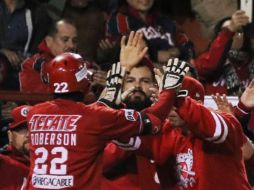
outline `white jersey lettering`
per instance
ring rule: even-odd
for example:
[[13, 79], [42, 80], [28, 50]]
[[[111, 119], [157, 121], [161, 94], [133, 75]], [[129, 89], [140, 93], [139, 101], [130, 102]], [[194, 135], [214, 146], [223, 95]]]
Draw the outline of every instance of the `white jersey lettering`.
[[68, 145], [72, 146], [76, 146], [77, 144], [76, 138], [76, 134], [64, 133], [66, 134], [58, 133], [34, 133], [36, 134], [31, 133], [31, 144], [34, 145], [63, 145], [68, 146]]

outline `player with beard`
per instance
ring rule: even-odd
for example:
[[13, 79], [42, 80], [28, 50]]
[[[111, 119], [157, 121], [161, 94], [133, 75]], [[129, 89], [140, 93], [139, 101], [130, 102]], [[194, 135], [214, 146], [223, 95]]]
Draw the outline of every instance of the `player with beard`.
[[[125, 151], [117, 147], [113, 142], [107, 145], [104, 151], [104, 176], [102, 182], [102, 190], [138, 190], [143, 189], [148, 184], [149, 187], [154, 190], [158, 190], [160, 189], [159, 185], [154, 183], [153, 177], [155, 169], [154, 170], [155, 165], [154, 165], [147, 159], [143, 157], [138, 156], [128, 151]], [[125, 78], [123, 84], [123, 102], [128, 109], [132, 109], [140, 111], [152, 105], [151, 97], [152, 93], [151, 88], [157, 88], [157, 83], [156, 81], [152, 63], [149, 59], [143, 58], [136, 66], [132, 68]], [[146, 168], [146, 175], [143, 171], [140, 176], [138, 171], [142, 168]], [[146, 185], [142, 184], [146, 180]], [[139, 179], [142, 177], [142, 180]]]
[[0, 177], [0, 190], [12, 190], [23, 189], [26, 182], [26, 177], [28, 176], [30, 163], [29, 160], [29, 146], [28, 131], [26, 119], [28, 110], [29, 111], [32, 106], [24, 105], [15, 108], [11, 111], [11, 115], [13, 119], [9, 126], [8, 136], [9, 140], [9, 144], [0, 155], [0, 172], [1, 170]]
[[32, 106], [25, 105], [14, 108], [11, 112], [11, 115], [13, 119], [13, 121], [9, 126], [8, 137], [9, 141], [9, 145], [5, 147], [5, 149], [2, 153], [8, 155], [10, 158], [19, 162], [28, 168], [29, 168], [29, 146], [28, 131], [26, 119], [27, 113], [31, 107]]

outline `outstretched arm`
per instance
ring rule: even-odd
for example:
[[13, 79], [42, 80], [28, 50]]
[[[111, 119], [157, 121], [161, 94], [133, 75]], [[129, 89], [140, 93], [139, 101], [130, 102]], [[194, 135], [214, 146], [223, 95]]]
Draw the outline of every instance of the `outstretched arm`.
[[249, 19], [245, 12], [240, 10], [237, 10], [237, 11], [233, 13], [231, 19], [228, 20], [224, 22], [221, 32], [217, 35], [216, 39], [212, 42], [210, 48], [205, 52], [200, 55], [195, 59], [194, 64], [197, 70], [198, 70], [199, 76], [205, 80], [210, 76], [211, 76], [216, 72], [217, 72], [220, 67], [222, 63], [221, 60], [223, 56], [226, 52], [225, 48], [230, 41], [233, 37], [235, 33], [236, 32], [249, 22]]
[[144, 111], [148, 113], [151, 113], [155, 115], [163, 121], [167, 116], [170, 110], [175, 102], [175, 98], [183, 79], [185, 75], [188, 72], [189, 68], [185, 61], [180, 61], [180, 60], [176, 58], [174, 59], [169, 59], [168, 63], [166, 67], [164, 67], [164, 73], [161, 79], [160, 74], [161, 73], [157, 72], [157, 78], [160, 84], [159, 84], [161, 91], [161, 92], [158, 98], [158, 101], [150, 107], [145, 110]]

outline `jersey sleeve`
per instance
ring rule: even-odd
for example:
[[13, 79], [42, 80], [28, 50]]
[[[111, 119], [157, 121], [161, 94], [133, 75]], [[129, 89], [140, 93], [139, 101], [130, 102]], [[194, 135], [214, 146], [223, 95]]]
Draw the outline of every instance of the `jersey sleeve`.
[[212, 43], [209, 49], [209, 50], [206, 51], [198, 56], [194, 61], [195, 68], [196, 68], [200, 77], [206, 79], [210, 74], [210, 76], [216, 72], [220, 66], [222, 57], [225, 51], [225, 49], [228, 43], [232, 38], [234, 34], [234, 33], [226, 29], [223, 29]]
[[127, 109], [115, 110], [105, 106], [100, 106], [100, 110], [96, 113], [96, 118], [98, 118], [97, 124], [97, 128], [93, 128], [92, 130], [96, 130], [100, 133], [99, 135], [103, 138], [105, 138], [109, 140], [116, 139], [122, 139], [137, 135], [153, 134], [158, 133], [161, 125], [161, 122], [157, 117], [152, 114], [148, 114], [136, 111], [131, 109]]
[[163, 128], [163, 132], [157, 135], [153, 136], [131, 137], [129, 141], [124, 143], [118, 141], [114, 141], [114, 143], [118, 145], [121, 149], [129, 151], [135, 151], [136, 154], [147, 158], [155, 161], [156, 163], [161, 164], [165, 163], [169, 156], [174, 154], [175, 149], [175, 145], [179, 142], [180, 142], [182, 136], [180, 135], [178, 130], [171, 130], [169, 126], [169, 122], [165, 122]]
[[223, 143], [232, 148], [239, 147], [243, 146], [244, 140], [244, 136], [241, 125], [237, 119], [233, 115], [221, 112], [217, 112], [210, 110], [189, 97], [184, 98], [178, 101], [178, 112], [180, 116], [186, 123], [189, 129], [198, 137], [210, 142], [217, 144], [221, 144]]
[[141, 137], [141, 143], [139, 149], [137, 150], [137, 154], [139, 154], [153, 160], [158, 164], [162, 165], [163, 164], [167, 161], [169, 157], [175, 154], [177, 147], [177, 145], [182, 143], [184, 139], [182, 136], [181, 131], [177, 129], [174, 129], [169, 126], [169, 122], [165, 122], [163, 128], [164, 126], [162, 133], [158, 135], [154, 136], [147, 136]]
[[233, 112], [236, 117], [240, 120], [241, 120], [249, 116], [251, 111], [251, 109], [247, 107], [240, 101], [239, 101], [237, 105], [233, 108]]
[[47, 91], [48, 87], [48, 86], [41, 81], [40, 74], [40, 66], [44, 60], [43, 58], [39, 58], [38, 56], [34, 56], [34, 57], [26, 59], [22, 64], [21, 72], [19, 74], [20, 90], [23, 92], [34, 92], [41, 93]]
[[20, 89], [22, 91], [29, 91], [29, 88], [32, 88], [32, 86], [31, 82], [34, 82], [28, 79], [33, 78], [34, 78], [34, 74], [35, 76], [32, 66], [33, 59], [31, 58], [29, 59], [27, 59], [22, 63], [21, 68], [21, 72], [19, 73]]
[[[159, 129], [161, 125], [161, 121], [163, 121], [167, 116], [174, 103], [175, 97], [176, 94], [174, 90], [165, 90], [161, 92], [158, 100], [155, 104], [148, 108], [140, 112], [134, 111], [136, 110], [127, 109], [115, 110], [103, 105], [99, 102], [92, 105], [96, 106], [100, 108], [102, 112], [97, 113], [102, 115], [97, 117], [101, 118], [100, 125], [104, 126], [102, 130], [102, 136], [114, 137], [114, 139], [120, 139], [137, 135], [141, 134], [146, 134], [149, 127], [143, 122], [151, 120], [151, 124], [150, 129], [156, 133]], [[114, 127], [115, 124], [119, 127]]]
[[168, 115], [173, 105], [175, 100], [176, 92], [173, 90], [165, 90], [160, 93], [158, 101], [150, 107], [147, 108], [143, 111], [146, 113], [150, 113], [154, 115], [160, 119], [162, 121], [164, 121]]

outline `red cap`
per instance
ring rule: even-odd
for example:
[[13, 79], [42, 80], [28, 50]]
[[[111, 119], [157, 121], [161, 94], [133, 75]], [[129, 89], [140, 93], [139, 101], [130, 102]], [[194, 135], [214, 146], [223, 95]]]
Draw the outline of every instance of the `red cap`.
[[205, 90], [202, 84], [197, 80], [192, 77], [186, 76], [185, 76], [183, 80], [181, 90], [186, 90], [188, 91], [187, 95], [191, 97], [192, 99], [196, 99], [195, 100], [204, 102]]
[[9, 124], [9, 129], [13, 129], [20, 125], [21, 124], [27, 121], [26, 120], [26, 119], [28, 111], [30, 110], [32, 106], [24, 105], [22, 106], [20, 106], [15, 108], [11, 111], [11, 115], [13, 119], [13, 122]]

